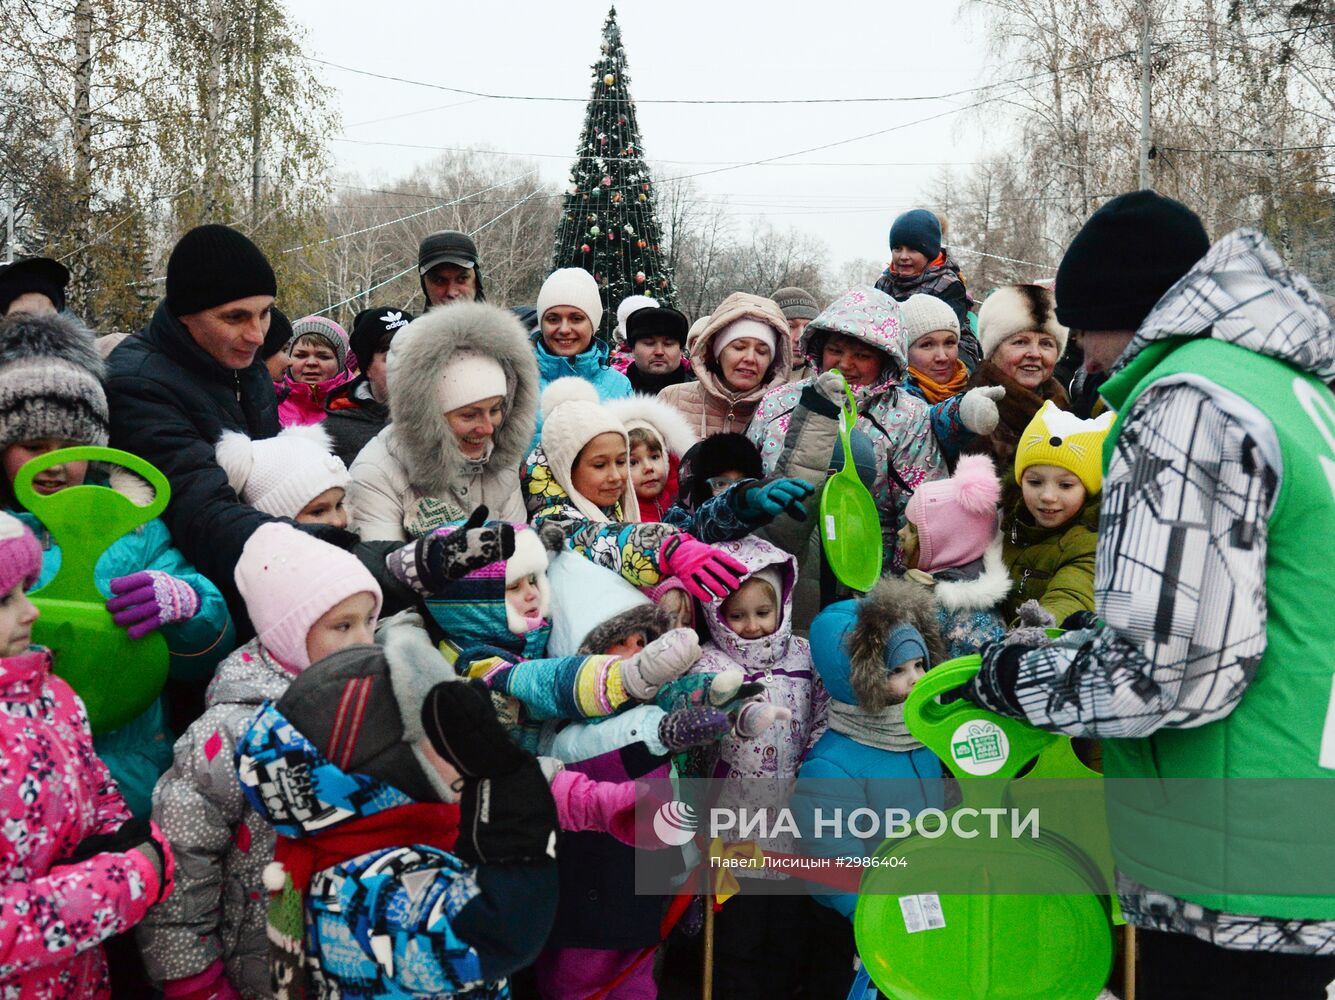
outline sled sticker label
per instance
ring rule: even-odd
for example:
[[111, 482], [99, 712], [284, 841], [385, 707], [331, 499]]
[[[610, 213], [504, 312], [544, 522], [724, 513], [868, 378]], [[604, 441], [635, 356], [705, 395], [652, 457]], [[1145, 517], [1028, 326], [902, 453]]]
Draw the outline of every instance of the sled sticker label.
[[905, 922], [906, 932], [911, 934], [926, 930], [945, 928], [946, 924], [938, 895], [934, 893], [903, 896], [898, 899]]
[[951, 739], [951, 755], [960, 768], [971, 775], [982, 776], [993, 774], [1004, 765], [1009, 755], [1009, 744], [1004, 731], [994, 723], [984, 720], [973, 720], [957, 728]]

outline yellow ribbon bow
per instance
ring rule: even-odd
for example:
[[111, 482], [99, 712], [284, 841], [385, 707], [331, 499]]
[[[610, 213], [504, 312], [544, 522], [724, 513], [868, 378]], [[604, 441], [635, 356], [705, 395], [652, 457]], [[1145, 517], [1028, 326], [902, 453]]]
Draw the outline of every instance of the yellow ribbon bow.
[[756, 842], [750, 841], [724, 843], [720, 837], [714, 837], [709, 848], [709, 866], [717, 872], [714, 878], [714, 894], [718, 903], [722, 904], [742, 890], [733, 872], [735, 868], [763, 868], [763, 852]]

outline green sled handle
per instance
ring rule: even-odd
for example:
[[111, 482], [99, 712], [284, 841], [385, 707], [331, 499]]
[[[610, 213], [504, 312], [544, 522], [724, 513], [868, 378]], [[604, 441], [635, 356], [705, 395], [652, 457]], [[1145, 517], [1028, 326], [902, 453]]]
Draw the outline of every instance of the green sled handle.
[[[40, 520], [61, 550], [61, 567], [52, 580], [29, 595], [42, 614], [33, 626], [33, 641], [53, 649], [55, 673], [65, 679], [85, 703], [94, 734], [113, 731], [141, 715], [160, 694], [168, 673], [170, 654], [164, 637], [157, 630], [135, 641], [116, 623], [106, 608], [106, 598], [96, 584], [95, 567], [102, 554], [118, 539], [163, 513], [170, 499], [170, 486], [165, 476], [155, 466], [128, 452], [97, 446], [81, 446], [57, 450], [33, 459], [20, 468], [13, 484], [17, 501]], [[84, 460], [120, 465], [145, 479], [156, 493], [149, 505], [140, 506], [112, 488], [88, 484], [71, 487], [50, 495], [37, 494], [31, 484], [37, 474], [54, 466]]]
[[873, 587], [881, 575], [883, 552], [879, 515], [873, 498], [859, 477], [854, 463], [850, 437], [858, 416], [855, 397], [845, 381], [848, 406], [841, 411], [839, 430], [844, 458], [843, 467], [825, 483], [821, 496], [819, 513], [821, 540], [826, 559], [836, 577], [853, 591], [865, 593]]
[[[977, 674], [982, 662], [977, 654], [954, 659], [930, 670], [917, 682], [905, 704], [904, 719], [911, 733], [935, 753], [960, 783], [962, 797], [973, 807], [1022, 806], [1032, 797], [1026, 792], [1038, 787], [1037, 779], [1101, 779], [1101, 775], [1084, 764], [1075, 754], [1069, 737], [1039, 729], [1023, 721], [1001, 716], [961, 698], [943, 706], [937, 697], [966, 684]], [[1047, 831], [1084, 845], [1099, 845], [1092, 853], [1108, 858], [1106, 818], [1100, 804], [1095, 814], [1080, 818], [1071, 828], [1049, 826]], [[1115, 895], [1110, 901], [1115, 923], [1123, 923]], [[1112, 886], [1112, 871], [1102, 872], [1104, 883]], [[1060, 636], [1061, 630], [1048, 630], [1051, 637]]]

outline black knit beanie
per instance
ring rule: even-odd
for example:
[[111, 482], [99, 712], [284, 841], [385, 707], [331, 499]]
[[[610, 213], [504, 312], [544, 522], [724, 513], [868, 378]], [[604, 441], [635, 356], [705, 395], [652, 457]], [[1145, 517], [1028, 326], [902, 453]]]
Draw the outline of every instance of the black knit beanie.
[[267, 362], [271, 358], [285, 348], [293, 338], [292, 323], [278, 307], [274, 306], [270, 312], [270, 325], [260, 352], [260, 359]]
[[1136, 330], [1162, 296], [1200, 260], [1209, 249], [1209, 240], [1200, 218], [1184, 204], [1146, 189], [1116, 197], [1094, 212], [1071, 243], [1059, 266], [1055, 282], [1056, 312], [1059, 323], [1075, 330]]
[[70, 276], [69, 271], [60, 263], [49, 258], [28, 258], [5, 265], [0, 265], [0, 316], [5, 313], [14, 300], [27, 293], [37, 293], [45, 295], [53, 304], [58, 312], [63, 311], [66, 303], [65, 292]]
[[169, 311], [177, 317], [196, 313], [236, 300], [259, 295], [276, 296], [276, 277], [264, 254], [242, 233], [223, 225], [211, 224], [197, 227], [184, 235], [173, 249], [167, 266], [166, 299]]

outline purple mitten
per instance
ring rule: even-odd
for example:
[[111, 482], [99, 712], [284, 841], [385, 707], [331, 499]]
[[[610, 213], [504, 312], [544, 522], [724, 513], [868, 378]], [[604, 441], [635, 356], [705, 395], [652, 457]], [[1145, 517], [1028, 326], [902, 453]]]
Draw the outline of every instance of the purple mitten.
[[678, 753], [692, 747], [706, 745], [719, 741], [731, 731], [732, 724], [728, 715], [719, 708], [709, 706], [679, 709], [664, 716], [659, 724], [659, 740], [672, 753]]
[[192, 586], [185, 581], [158, 570], [147, 570], [110, 580], [110, 587], [114, 596], [107, 601], [107, 608], [116, 624], [126, 628], [130, 638], [138, 639], [167, 624], [189, 620], [199, 611], [199, 598]]
[[701, 601], [722, 600], [738, 588], [748, 572], [746, 566], [724, 551], [703, 543], [686, 534], [678, 534], [671, 537], [664, 546], [662, 563], [667, 572], [680, 579], [689, 593]]

